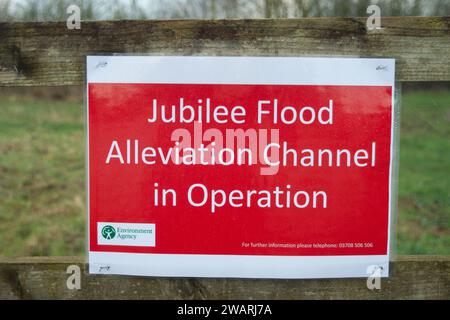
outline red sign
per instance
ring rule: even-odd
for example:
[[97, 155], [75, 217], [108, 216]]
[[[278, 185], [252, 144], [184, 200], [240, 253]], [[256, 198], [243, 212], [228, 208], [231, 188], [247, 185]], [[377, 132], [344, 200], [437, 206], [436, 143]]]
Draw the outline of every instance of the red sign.
[[[195, 80], [180, 83], [159, 81], [103, 81], [103, 76], [88, 82], [89, 206], [89, 243], [92, 272], [105, 272], [101, 268], [109, 264], [111, 273], [166, 275], [296, 277], [361, 276], [369, 265], [386, 265], [388, 261], [391, 190], [393, 91], [393, 81], [384, 84], [350, 83], [323, 84], [297, 83], [224, 83], [222, 79], [216, 83], [204, 69], [198, 73], [205, 73], [205, 83]], [[284, 263], [279, 257], [296, 257], [297, 267], [282, 274], [268, 269]], [[121, 63], [128, 63], [133, 57], [109, 57], [107, 68], [121, 70]], [[337, 266], [356, 265], [338, 273], [328, 270], [327, 266], [336, 255]], [[244, 260], [262, 256], [271, 259], [267, 270], [256, 260]], [[299, 59], [302, 66], [320, 68], [307, 59]], [[170, 68], [170, 61], [157, 63], [162, 68]], [[208, 268], [209, 257], [215, 258], [211, 263], [220, 267]], [[317, 271], [305, 269], [305, 265], [317, 267]], [[364, 59], [334, 59], [357, 61]], [[259, 269], [252, 274], [251, 268]]]

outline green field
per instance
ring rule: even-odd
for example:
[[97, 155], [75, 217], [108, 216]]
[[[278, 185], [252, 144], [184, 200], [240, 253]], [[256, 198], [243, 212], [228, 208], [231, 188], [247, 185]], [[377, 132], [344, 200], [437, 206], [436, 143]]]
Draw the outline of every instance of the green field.
[[[82, 101], [47, 100], [8, 95], [0, 98], [0, 255], [13, 256], [44, 255], [83, 255], [85, 246], [85, 186], [83, 108]], [[404, 93], [402, 100], [401, 137], [399, 181], [399, 208], [397, 252], [401, 254], [450, 254], [450, 178], [450, 92], [442, 90]]]
[[399, 212], [397, 234], [398, 254], [450, 254], [450, 91], [428, 91], [426, 92], [411, 92], [404, 95], [402, 100], [399, 179]]

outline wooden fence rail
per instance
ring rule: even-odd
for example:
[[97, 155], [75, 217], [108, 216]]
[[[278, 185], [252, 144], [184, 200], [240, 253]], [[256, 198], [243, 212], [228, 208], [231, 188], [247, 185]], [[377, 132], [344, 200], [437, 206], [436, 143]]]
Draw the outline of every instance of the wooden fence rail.
[[275, 20], [218, 20], [124, 21], [81, 22], [81, 30], [68, 30], [64, 22], [32, 23], [0, 23], [0, 86], [75, 85], [83, 85], [84, 73], [84, 55], [91, 53], [143, 53], [157, 55], [208, 55], [339, 56], [382, 57], [397, 58], [397, 81], [450, 81], [450, 17], [387, 17], [382, 19], [382, 29], [369, 31], [365, 28], [366, 18], [318, 18]]
[[[16, 258], [0, 258], [0, 299], [178, 299], [345, 299], [450, 299], [450, 257], [438, 256], [401, 256], [391, 265], [391, 277], [381, 279], [381, 289], [372, 291], [367, 288], [366, 283], [367, 279], [331, 279], [313, 280], [223, 279], [138, 277], [102, 275], [90, 275], [86, 273], [86, 267], [82, 258], [52, 257]], [[76, 264], [81, 267], [81, 290], [69, 290], [66, 285], [69, 276], [66, 272], [68, 266]]]

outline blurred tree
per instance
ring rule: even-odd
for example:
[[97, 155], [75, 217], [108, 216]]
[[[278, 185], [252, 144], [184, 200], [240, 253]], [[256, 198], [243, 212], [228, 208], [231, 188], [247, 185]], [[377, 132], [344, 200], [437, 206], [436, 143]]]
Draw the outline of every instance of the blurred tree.
[[82, 20], [95, 20], [95, 18], [94, 5], [92, 1], [88, 0], [81, 0], [80, 7]]
[[[240, 4], [238, 0], [230, 0], [228, 1], [221, 1], [224, 2], [222, 5], [225, 16], [225, 17], [234, 18], [239, 18]], [[212, 1], [216, 4], [217, 1], [216, 0]], [[217, 17], [217, 12], [216, 15]]]
[[131, 17], [133, 19], [141, 19], [139, 20], [147, 19], [147, 16], [145, 12], [141, 6], [139, 5], [137, 0], [132, 0], [130, 5]]
[[112, 14], [112, 19], [115, 20], [119, 20], [127, 18], [125, 7], [123, 2], [119, 0], [111, 0], [111, 5], [110, 3]]
[[410, 13], [411, 16], [419, 16], [422, 12], [422, 1], [420, 0], [415, 0], [413, 3]]
[[334, 2], [333, 9], [333, 16], [346, 17], [352, 16], [352, 12], [353, 2], [348, 0], [337, 0]]
[[389, 15], [394, 16], [400, 16], [404, 10], [402, 0], [391, 0], [390, 3], [390, 10]]
[[355, 8], [356, 12], [355, 13], [356, 16], [366, 16], [367, 14], [367, 10], [368, 6], [372, 4], [375, 1], [367, 0], [361, 0], [356, 2]]
[[309, 17], [311, 13], [311, 1], [307, 0], [295, 0], [294, 4], [296, 8], [295, 9], [295, 15], [299, 17]]
[[33, 21], [65, 20], [67, 15], [65, 9], [70, 4], [75, 4], [80, 7], [82, 20], [127, 19], [208, 19], [237, 18], [286, 18], [332, 16], [366, 16], [367, 7], [371, 4], [380, 5], [382, 16], [416, 15], [431, 15], [448, 16], [450, 12], [450, 0], [302, 0], [165, 0], [0, 0], [0, 21], [10, 20]]
[[288, 9], [289, 4], [286, 2], [282, 0], [265, 0], [265, 13], [264, 17], [267, 18], [285, 18], [288, 16], [289, 8]]
[[38, 21], [40, 17], [39, 16], [39, 0], [29, 0], [24, 3], [25, 4], [19, 3], [16, 5], [20, 8], [21, 8], [19, 16], [21, 20], [28, 21]]
[[450, 14], [450, 1], [448, 0], [438, 0], [436, 6], [432, 9], [434, 9], [431, 14], [437, 16], [449, 16]]
[[12, 18], [10, 13], [11, 1], [9, 0], [0, 0], [0, 22], [4, 21], [8, 21]]

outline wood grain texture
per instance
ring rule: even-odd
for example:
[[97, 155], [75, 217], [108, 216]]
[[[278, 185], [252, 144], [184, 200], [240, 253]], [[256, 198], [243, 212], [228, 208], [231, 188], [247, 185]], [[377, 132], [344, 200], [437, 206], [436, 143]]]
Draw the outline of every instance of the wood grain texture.
[[387, 17], [382, 19], [382, 29], [369, 31], [365, 25], [366, 18], [317, 18], [274, 20], [215, 20], [119, 21], [82, 22], [81, 30], [67, 30], [65, 22], [29, 23], [0, 23], [0, 86], [79, 85], [83, 84], [84, 78], [85, 55], [99, 53], [136, 53], [158, 55], [182, 55], [321, 56], [386, 57], [397, 59], [397, 81], [450, 81], [450, 17]]
[[[450, 256], [401, 256], [391, 265], [391, 276], [381, 280], [381, 290], [370, 291], [366, 286], [366, 279], [281, 280], [172, 278], [141, 277], [102, 275], [90, 275], [86, 273], [87, 268], [82, 258], [68, 257], [0, 258], [0, 299], [165, 299], [331, 299], [450, 299]], [[66, 286], [67, 277], [66, 268], [73, 264], [79, 265], [82, 271], [81, 290], [69, 290]]]

